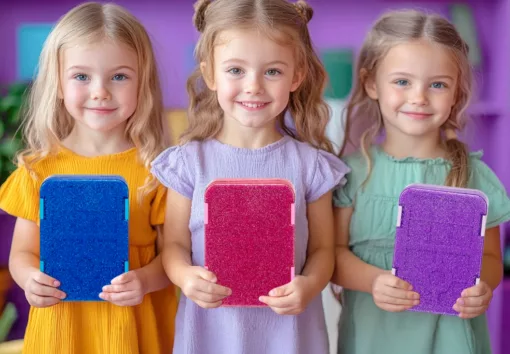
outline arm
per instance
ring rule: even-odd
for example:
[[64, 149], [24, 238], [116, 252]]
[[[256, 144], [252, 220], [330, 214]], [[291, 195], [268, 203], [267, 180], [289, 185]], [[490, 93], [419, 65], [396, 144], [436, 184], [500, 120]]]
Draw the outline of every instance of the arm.
[[170, 280], [180, 288], [186, 297], [187, 297], [203, 308], [214, 308], [220, 306], [223, 299], [231, 294], [231, 290], [223, 286], [216, 284], [217, 279], [215, 275], [211, 272], [202, 267], [192, 265], [191, 256], [191, 235], [189, 229], [189, 222], [191, 214], [191, 200], [168, 188], [167, 197], [164, 233], [164, 247], [162, 255], [163, 266]]
[[484, 249], [482, 261], [481, 279], [493, 290], [499, 286], [503, 276], [503, 270], [500, 239], [500, 228], [497, 226], [486, 230], [484, 242]]
[[335, 249], [336, 257], [335, 268], [332, 280], [333, 283], [340, 285], [345, 288], [368, 293], [372, 293], [372, 286], [376, 278], [385, 272], [384, 270], [368, 264], [352, 253], [349, 248], [349, 233], [350, 223], [353, 211], [351, 206], [346, 208], [335, 208], [334, 213], [334, 230], [336, 242]]
[[39, 271], [40, 251], [39, 247], [40, 243], [39, 238], [39, 228], [36, 223], [22, 218], [18, 218], [15, 225], [9, 261], [9, 269], [15, 282], [24, 290], [31, 273]]
[[162, 259], [164, 268], [170, 280], [180, 288], [184, 287], [182, 278], [183, 270], [192, 265], [191, 258], [191, 235], [189, 229], [189, 224], [191, 209], [191, 200], [168, 188], [164, 230]]
[[352, 253], [349, 248], [349, 231], [353, 208], [336, 208], [335, 213], [336, 255], [336, 266], [334, 275], [332, 281], [348, 289], [369, 293], [373, 296], [374, 302], [377, 306], [383, 310], [391, 312], [399, 312], [404, 311], [418, 304], [419, 302], [419, 294], [413, 292], [410, 284], [395, 276], [390, 272], [368, 264]]
[[16, 283], [25, 291], [25, 295], [28, 301], [32, 306], [41, 307], [45, 307], [54, 305], [64, 298], [65, 294], [61, 291], [56, 289], [60, 284], [57, 280], [41, 272], [39, 269], [40, 252], [39, 247], [39, 227], [33, 222], [22, 218], [18, 218], [15, 226], [9, 261], [9, 269]]
[[309, 233], [307, 252], [307, 259], [302, 274], [309, 279], [311, 298], [315, 297], [318, 294], [326, 287], [329, 282], [334, 269], [334, 249], [333, 226], [332, 199], [332, 193], [331, 191], [312, 203], [308, 204], [307, 209], [307, 214]]

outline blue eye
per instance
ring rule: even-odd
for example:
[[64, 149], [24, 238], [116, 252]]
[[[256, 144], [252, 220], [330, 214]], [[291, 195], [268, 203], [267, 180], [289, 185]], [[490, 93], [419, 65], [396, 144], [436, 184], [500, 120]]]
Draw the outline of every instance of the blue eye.
[[242, 72], [242, 70], [238, 68], [232, 68], [227, 71], [228, 72], [231, 74], [236, 75], [240, 75]]
[[127, 76], [123, 74], [116, 74], [113, 78], [113, 80], [118, 81], [123, 81], [127, 79]]
[[401, 79], [394, 82], [396, 83], [396, 84], [400, 86], [405, 86], [409, 83], [408, 80]]
[[88, 76], [84, 74], [78, 74], [74, 76], [75, 79], [79, 81], [86, 81], [88, 78]]
[[444, 83], [440, 82], [435, 82], [431, 84], [432, 87], [438, 89], [444, 88], [447, 86]]
[[270, 76], [276, 76], [282, 73], [279, 70], [275, 69], [270, 69], [268, 70], [267, 70], [266, 74]]

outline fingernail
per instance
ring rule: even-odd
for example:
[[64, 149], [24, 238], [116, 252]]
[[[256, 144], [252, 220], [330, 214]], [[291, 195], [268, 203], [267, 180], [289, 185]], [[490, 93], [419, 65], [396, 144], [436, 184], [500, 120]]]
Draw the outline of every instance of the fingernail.
[[464, 300], [460, 299], [456, 302], [460, 305], [464, 305]]
[[276, 292], [273, 290], [272, 289], [269, 293], [269, 296], [274, 296]]
[[53, 283], [55, 287], [61, 286], [60, 285], [59, 281], [56, 281], [56, 279]]

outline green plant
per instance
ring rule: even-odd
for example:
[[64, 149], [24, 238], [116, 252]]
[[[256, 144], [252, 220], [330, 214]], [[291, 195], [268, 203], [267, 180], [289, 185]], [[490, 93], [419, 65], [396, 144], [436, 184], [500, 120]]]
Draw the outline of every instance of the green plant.
[[21, 149], [23, 145], [22, 132], [20, 128], [21, 120], [21, 110], [29, 84], [22, 82], [18, 82], [5, 87], [0, 88], [0, 185], [4, 182], [10, 174], [16, 168], [13, 162], [16, 152]]

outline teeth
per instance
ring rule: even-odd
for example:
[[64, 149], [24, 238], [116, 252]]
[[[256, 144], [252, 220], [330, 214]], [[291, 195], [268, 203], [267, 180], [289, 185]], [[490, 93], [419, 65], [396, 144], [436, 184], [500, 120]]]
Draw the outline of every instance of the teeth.
[[242, 105], [247, 107], [250, 108], [257, 108], [262, 106], [266, 104], [264, 103], [257, 104], [255, 103], [244, 103], [243, 101]]

